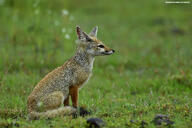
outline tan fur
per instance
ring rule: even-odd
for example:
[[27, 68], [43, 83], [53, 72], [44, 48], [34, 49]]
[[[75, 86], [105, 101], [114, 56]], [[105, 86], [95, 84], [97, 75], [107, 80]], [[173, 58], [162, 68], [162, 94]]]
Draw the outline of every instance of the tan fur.
[[59, 116], [63, 116], [70, 115], [76, 112], [76, 109], [72, 107], [68, 106], [64, 107], [61, 107], [57, 109], [51, 110], [49, 110], [45, 112], [41, 112], [41, 113], [33, 111], [28, 114], [30, 114], [29, 118], [30, 116], [30, 119], [34, 119], [39, 117], [44, 118], [51, 118]]
[[98, 43], [102, 42], [100, 40], [95, 37], [90, 36], [92, 37], [91, 38], [94, 42]]
[[[97, 29], [95, 27], [91, 33], [92, 37], [90, 37], [81, 31], [81, 29], [77, 27], [77, 33], [79, 37], [80, 42], [76, 52], [74, 56], [62, 65], [46, 75], [35, 87], [31, 94], [29, 96], [27, 101], [27, 105], [29, 116], [32, 119], [39, 117], [51, 117], [69, 115], [76, 113], [76, 109], [78, 106], [78, 94], [79, 90], [82, 86], [89, 78], [91, 76], [93, 64], [95, 56], [102, 55], [107, 55], [111, 54], [115, 51], [105, 46], [102, 49], [97, 47], [100, 44], [104, 45], [102, 42], [92, 35], [96, 35]], [[71, 96], [73, 107], [69, 107], [69, 97]], [[87, 38], [92, 38], [93, 41], [89, 42], [88, 43]], [[65, 105], [65, 107], [62, 106]]]

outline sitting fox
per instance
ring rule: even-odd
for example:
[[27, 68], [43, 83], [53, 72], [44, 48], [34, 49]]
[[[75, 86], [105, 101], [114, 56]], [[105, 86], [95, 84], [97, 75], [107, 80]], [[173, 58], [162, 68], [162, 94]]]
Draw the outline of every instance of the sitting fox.
[[[114, 50], [104, 45], [101, 41], [97, 39], [97, 35], [98, 27], [93, 28], [90, 34], [83, 32], [77, 25], [76, 29], [78, 38], [78, 46], [75, 55], [67, 61], [61, 66], [49, 73], [37, 84], [32, 92], [29, 96], [27, 102], [27, 107], [30, 119], [47, 117], [46, 118], [54, 117], [58, 116], [71, 115], [77, 112], [78, 102], [78, 91], [89, 78], [91, 75], [95, 56], [109, 55], [114, 53]], [[71, 96], [72, 103], [73, 107], [69, 107], [69, 96]]]

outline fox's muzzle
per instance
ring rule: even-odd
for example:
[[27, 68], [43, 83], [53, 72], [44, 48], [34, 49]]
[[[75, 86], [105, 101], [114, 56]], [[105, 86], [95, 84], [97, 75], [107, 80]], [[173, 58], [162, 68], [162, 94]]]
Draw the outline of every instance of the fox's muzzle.
[[107, 55], [110, 55], [114, 53], [116, 51], [112, 49], [109, 51], [107, 50], [101, 54]]

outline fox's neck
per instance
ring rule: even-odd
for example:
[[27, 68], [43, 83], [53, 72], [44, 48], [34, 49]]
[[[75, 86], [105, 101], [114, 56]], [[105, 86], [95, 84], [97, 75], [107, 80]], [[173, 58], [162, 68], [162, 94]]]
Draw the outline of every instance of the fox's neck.
[[93, 66], [94, 60], [95, 59], [94, 56], [93, 56], [89, 54], [84, 50], [86, 49], [80, 46], [78, 46], [77, 50], [74, 57], [75, 62], [79, 64], [80, 66], [84, 67], [87, 71], [91, 71]]

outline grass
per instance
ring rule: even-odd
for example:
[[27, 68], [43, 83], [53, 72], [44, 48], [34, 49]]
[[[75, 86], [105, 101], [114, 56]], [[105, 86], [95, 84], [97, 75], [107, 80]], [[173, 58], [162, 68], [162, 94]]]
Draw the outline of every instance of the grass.
[[[104, 0], [83, 1], [57, 0], [53, 1], [49, 0], [39, 0], [35, 1], [31, 0], [26, 1], [16, 0], [1, 0], [0, 3], [0, 101], [0, 126], [5, 127], [28, 127], [32, 128], [39, 127], [53, 127], [57, 128], [64, 127], [86, 127], [86, 120], [90, 117], [98, 117], [103, 119], [106, 123], [105, 128], [132, 127], [142, 127], [142, 121], [148, 123], [143, 127], [156, 127], [152, 121], [156, 114], [162, 114], [169, 115], [170, 120], [174, 121], [173, 125], [167, 127], [192, 128], [192, 60], [192, 30], [192, 22], [191, 4], [166, 5], [161, 1], [156, 1], [151, 0], [145, 1], [127, 1], [123, 0], [118, 2], [114, 0], [110, 1]], [[99, 25], [98, 37], [107, 45], [116, 50], [116, 54], [105, 57], [97, 57], [94, 65], [92, 77], [80, 92], [79, 104], [92, 111], [91, 115], [84, 118], [71, 119], [71, 117], [56, 118], [49, 120], [43, 120], [27, 121], [26, 103], [27, 98], [34, 87], [48, 72], [61, 65], [74, 54], [76, 45], [75, 42], [76, 39], [75, 26], [80, 25], [82, 29], [88, 32], [96, 25]], [[70, 38], [65, 37], [67, 33]], [[161, 127], [166, 127], [163, 123]]]

